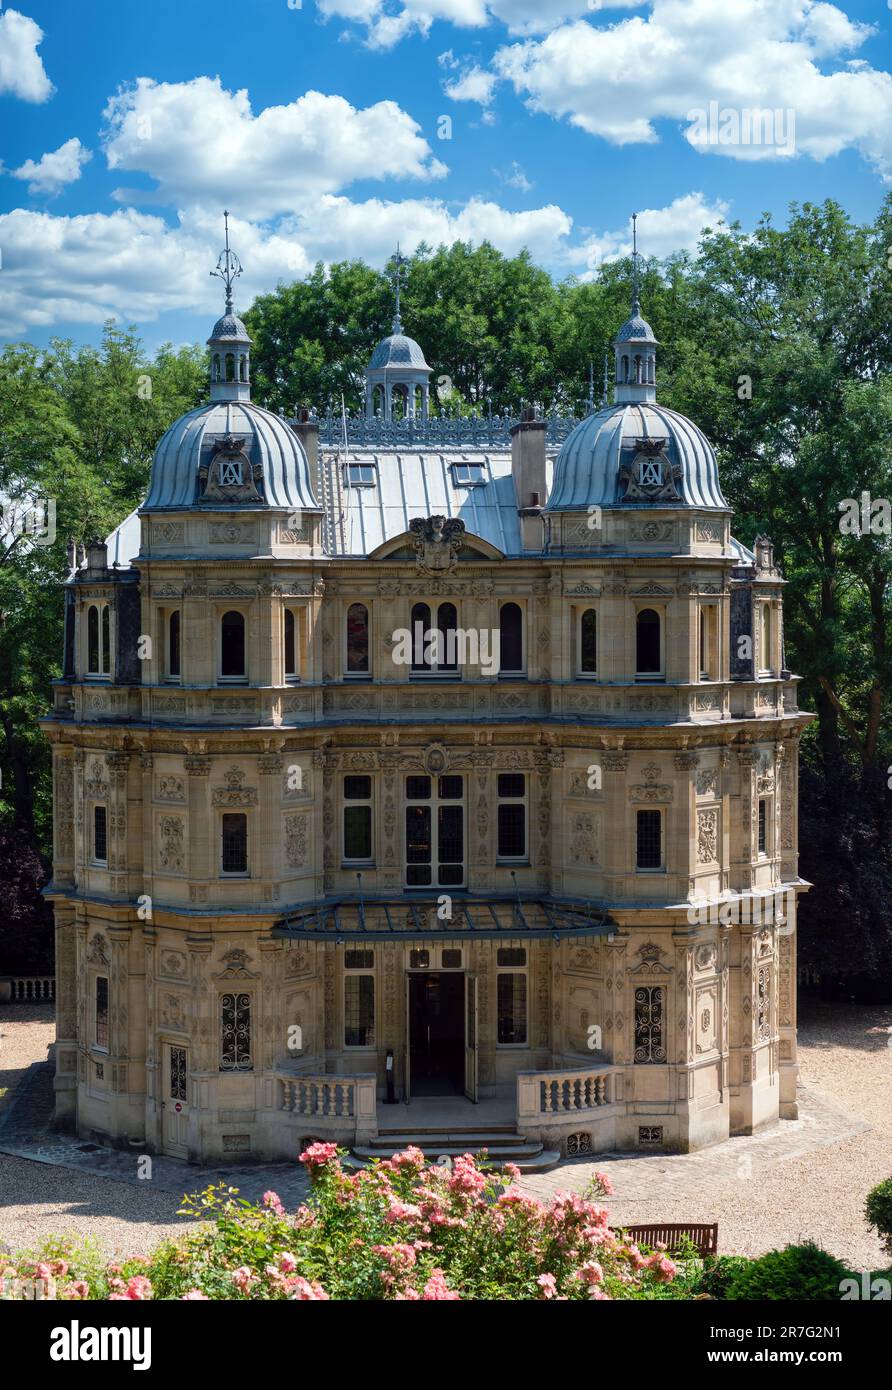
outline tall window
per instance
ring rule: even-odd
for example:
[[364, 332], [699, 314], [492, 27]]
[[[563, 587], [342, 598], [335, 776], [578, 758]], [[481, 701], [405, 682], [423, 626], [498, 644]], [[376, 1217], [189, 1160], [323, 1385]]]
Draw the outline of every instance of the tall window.
[[772, 671], [774, 666], [773, 655], [773, 637], [771, 604], [767, 601], [761, 601], [758, 606], [758, 632], [759, 640], [758, 669], [767, 672]]
[[295, 614], [292, 609], [286, 607], [284, 615], [284, 670], [286, 680], [297, 678], [297, 654]]
[[181, 672], [181, 615], [178, 609], [170, 613], [168, 619], [168, 636], [167, 653], [168, 661], [167, 674], [170, 679], [179, 679]]
[[763, 798], [758, 801], [758, 850], [759, 854], [765, 854], [767, 841], [767, 800]]
[[94, 806], [93, 822], [93, 859], [95, 863], [107, 864], [107, 808], [103, 805]]
[[97, 976], [95, 982], [95, 1016], [94, 1039], [96, 1047], [107, 1049], [109, 1040], [109, 982], [106, 976]]
[[597, 673], [597, 613], [593, 607], [582, 611], [579, 622], [579, 673], [586, 675]]
[[499, 660], [500, 672], [504, 674], [522, 673], [525, 667], [523, 647], [523, 616], [520, 606], [513, 602], [502, 604], [500, 611], [500, 637]]
[[373, 856], [372, 845], [372, 777], [367, 775], [349, 775], [344, 777], [344, 808], [343, 812], [344, 848], [344, 861], [370, 862]]
[[640, 677], [653, 679], [659, 677], [662, 672], [661, 631], [661, 622], [659, 614], [653, 609], [647, 608], [639, 611], [636, 620], [636, 674]]
[[91, 604], [87, 611], [87, 675], [108, 675], [110, 671], [110, 609], [108, 604], [100, 605]]
[[244, 679], [246, 673], [245, 660], [245, 616], [240, 612], [233, 610], [224, 613], [221, 622], [221, 679], [226, 680]]
[[525, 860], [527, 855], [526, 834], [526, 775], [522, 773], [499, 773], [497, 781], [498, 802], [497, 815], [498, 834], [497, 851], [499, 860]]
[[245, 993], [228, 993], [220, 996], [220, 1014], [221, 1042], [220, 1071], [253, 1071], [251, 1028], [251, 996]]
[[247, 817], [246, 813], [223, 813], [221, 820], [221, 872], [226, 875], [245, 875], [248, 870]]
[[458, 668], [457, 630], [458, 624], [457, 608], [449, 602], [438, 605], [434, 627], [430, 607], [423, 603], [414, 604], [411, 611], [412, 655], [412, 671], [448, 674], [456, 672]]
[[348, 675], [365, 675], [369, 673], [369, 616], [367, 607], [361, 603], [355, 603], [350, 605], [347, 611], [346, 630], [346, 669]]
[[499, 948], [497, 952], [497, 1040], [500, 1045], [525, 1045], [527, 1041], [527, 957], [525, 948]]
[[345, 950], [344, 1002], [344, 1046], [349, 1047], [375, 1047], [375, 998], [374, 955], [372, 950], [349, 950]]
[[409, 887], [461, 886], [464, 881], [464, 839], [463, 776], [448, 775], [435, 778], [425, 775], [408, 776], [406, 783], [406, 882]]
[[636, 820], [636, 867], [640, 870], [654, 870], [663, 868], [662, 823], [662, 812], [658, 810], [638, 810]]
[[699, 672], [701, 680], [718, 679], [717, 660], [717, 637], [718, 611], [715, 604], [701, 604], [699, 608]]
[[658, 1064], [667, 1062], [667, 1055], [664, 1044], [663, 1024], [664, 1018], [664, 987], [643, 986], [635, 988], [634, 1060], [635, 1064]]

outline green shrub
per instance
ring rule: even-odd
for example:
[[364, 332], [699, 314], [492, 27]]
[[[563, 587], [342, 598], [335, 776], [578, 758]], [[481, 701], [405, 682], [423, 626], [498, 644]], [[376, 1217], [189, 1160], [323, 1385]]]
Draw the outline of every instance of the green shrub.
[[702, 1292], [715, 1299], [721, 1300], [728, 1297], [728, 1287], [734, 1277], [753, 1262], [747, 1257], [732, 1255], [728, 1256], [709, 1256], [704, 1259], [701, 1283]]
[[878, 1231], [884, 1251], [892, 1256], [892, 1176], [875, 1186], [868, 1194], [865, 1205], [865, 1215], [870, 1224]]
[[841, 1298], [840, 1286], [842, 1281], [853, 1276], [842, 1262], [811, 1242], [768, 1252], [757, 1258], [743, 1263], [727, 1280], [723, 1297], [728, 1300], [765, 1301], [837, 1301]]

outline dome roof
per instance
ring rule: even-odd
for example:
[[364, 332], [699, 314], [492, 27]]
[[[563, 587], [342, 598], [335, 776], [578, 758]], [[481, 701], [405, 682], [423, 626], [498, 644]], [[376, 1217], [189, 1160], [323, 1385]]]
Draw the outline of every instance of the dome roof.
[[240, 318], [233, 313], [228, 312], [215, 323], [208, 341], [225, 340], [234, 340], [251, 341], [246, 327]]
[[[589, 506], [645, 505], [690, 506], [729, 509], [720, 489], [715, 451], [701, 430], [685, 416], [651, 402], [614, 404], [583, 420], [567, 437], [555, 461], [553, 485], [546, 510], [584, 510]], [[655, 496], [651, 499], [639, 491], [633, 500], [628, 497], [622, 469], [640, 453], [639, 441], [645, 439], [666, 441], [661, 455], [667, 462], [675, 497]]]
[[645, 319], [638, 313], [634, 313], [619, 329], [614, 342], [618, 343], [639, 341], [656, 342], [654, 332]]
[[369, 364], [369, 370], [373, 370], [396, 366], [412, 368], [427, 371], [431, 370], [425, 360], [423, 351], [416, 341], [401, 333], [393, 333], [381, 341], [375, 349]]
[[[255, 485], [261, 497], [252, 504], [318, 511], [306, 453], [300, 441], [284, 419], [248, 401], [224, 401], [220, 400], [191, 411], [172, 424], [160, 441], [155, 451], [148, 493], [141, 511], [168, 508], [190, 508], [199, 503], [199, 469], [214, 457], [216, 443], [231, 436], [239, 441], [251, 464], [261, 470]], [[201, 506], [221, 506], [233, 510], [233, 503], [202, 501]]]

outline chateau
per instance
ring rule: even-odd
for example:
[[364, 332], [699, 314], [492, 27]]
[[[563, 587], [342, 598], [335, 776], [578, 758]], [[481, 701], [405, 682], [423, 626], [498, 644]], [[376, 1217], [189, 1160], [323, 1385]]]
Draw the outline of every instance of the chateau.
[[202, 1161], [294, 1158], [307, 1137], [334, 1138], [363, 1152], [384, 1126], [408, 1134], [433, 1099], [463, 1135], [476, 1114], [500, 1112], [530, 1151], [692, 1150], [796, 1114], [796, 946], [797, 852], [797, 679], [785, 668], [781, 577], [765, 537], [750, 551], [734, 539], [711, 444], [692, 421], [657, 403], [657, 342], [637, 303], [615, 338], [615, 399], [580, 421], [435, 417], [425, 353], [396, 320], [367, 365], [365, 411], [356, 418], [286, 420], [251, 402], [250, 338], [231, 300], [239, 265], [227, 242], [220, 264], [227, 307], [210, 334], [210, 402], [173, 423], [158, 445], [144, 504], [74, 565], [66, 591], [64, 669], [45, 728], [54, 753], [58, 1120], [89, 1138]]

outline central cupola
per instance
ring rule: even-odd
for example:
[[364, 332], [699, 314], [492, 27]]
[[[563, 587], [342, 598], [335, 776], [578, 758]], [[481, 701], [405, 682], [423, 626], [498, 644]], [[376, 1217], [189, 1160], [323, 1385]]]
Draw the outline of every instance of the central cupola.
[[377, 417], [389, 422], [395, 419], [427, 420], [429, 412], [429, 381], [431, 370], [418, 343], [403, 332], [400, 310], [402, 268], [408, 260], [402, 257], [398, 245], [395, 260], [395, 310], [391, 333], [376, 346], [366, 372], [366, 414], [369, 419]]

